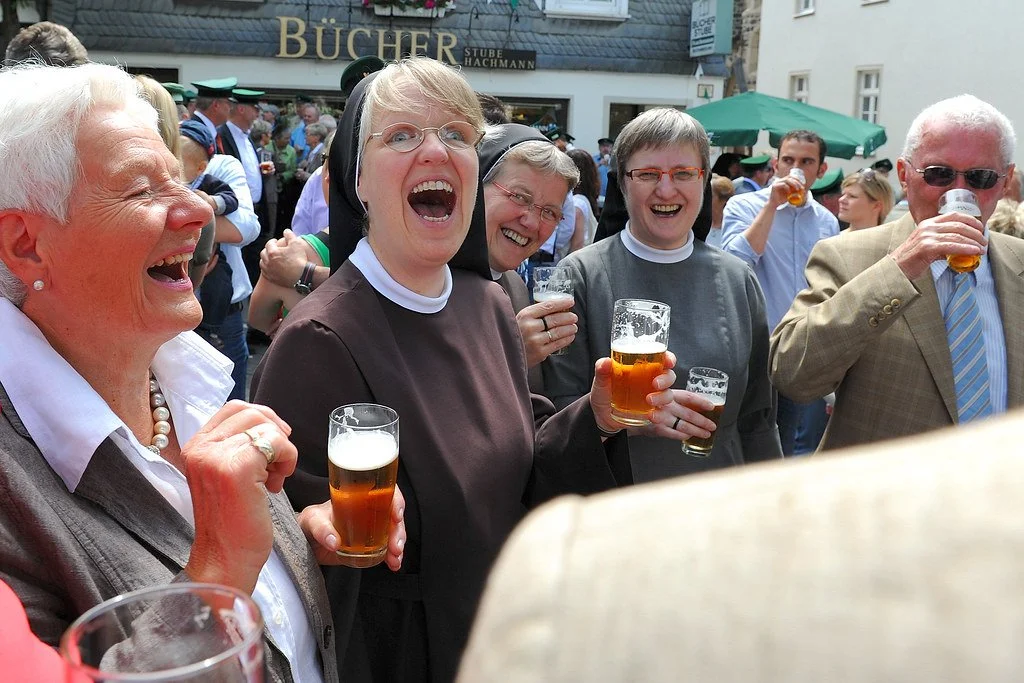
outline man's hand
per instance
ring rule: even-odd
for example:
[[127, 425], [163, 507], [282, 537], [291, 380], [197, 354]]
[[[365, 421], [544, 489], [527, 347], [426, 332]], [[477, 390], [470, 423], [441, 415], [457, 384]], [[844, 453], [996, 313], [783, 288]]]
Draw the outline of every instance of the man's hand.
[[268, 241], [260, 255], [260, 265], [262, 276], [279, 285], [290, 288], [296, 283], [301, 276], [308, 259], [302, 238], [295, 235], [290, 229], [286, 229], [280, 239]]
[[960, 213], [952, 213], [934, 217], [921, 222], [902, 244], [893, 251], [891, 255], [908, 279], [913, 280], [920, 276], [930, 267], [931, 263], [952, 254], [963, 255], [983, 255], [988, 247], [983, 232], [983, 225], [977, 218]]
[[768, 199], [767, 205], [774, 209], [776, 209], [787, 202], [790, 195], [798, 192], [805, 193], [808, 191], [805, 185], [796, 178], [788, 175], [783, 177], [775, 179], [771, 186], [771, 192]]

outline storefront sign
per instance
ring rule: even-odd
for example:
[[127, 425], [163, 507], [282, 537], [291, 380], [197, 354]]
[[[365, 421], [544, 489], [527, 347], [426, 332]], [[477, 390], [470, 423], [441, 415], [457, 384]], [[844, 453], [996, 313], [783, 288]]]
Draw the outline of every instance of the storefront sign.
[[717, 54], [730, 54], [732, 49], [733, 0], [693, 0], [690, 27], [690, 57], [696, 57]]
[[536, 52], [531, 50], [511, 50], [499, 48], [464, 47], [462, 66], [469, 68], [497, 69], [508, 70], [536, 70]]
[[387, 62], [410, 56], [428, 56], [451, 65], [458, 64], [453, 52], [457, 47], [457, 36], [449, 31], [423, 30], [389, 30], [361, 27], [345, 29], [337, 25], [335, 18], [324, 18], [310, 28], [305, 20], [297, 17], [277, 16], [280, 26], [278, 53], [274, 56], [281, 58], [300, 58], [313, 55], [322, 60], [353, 60], [365, 55], [376, 55]]

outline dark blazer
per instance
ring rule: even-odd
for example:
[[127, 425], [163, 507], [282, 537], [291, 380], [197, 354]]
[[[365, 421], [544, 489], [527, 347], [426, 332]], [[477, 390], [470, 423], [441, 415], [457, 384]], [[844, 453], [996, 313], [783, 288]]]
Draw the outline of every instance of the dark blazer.
[[[0, 578], [11, 586], [25, 606], [33, 631], [44, 641], [55, 646], [68, 624], [88, 609], [121, 593], [188, 578], [183, 572], [194, 537], [193, 529], [157, 492], [110, 438], [103, 442], [95, 452], [74, 493], [69, 492], [61, 478], [50, 468], [16, 413], [4, 389], [0, 389]], [[338, 680], [334, 627], [320, 570], [284, 493], [268, 496], [275, 529], [275, 547], [296, 586], [317, 639], [326, 680]], [[291, 681], [290, 666], [266, 634], [264, 651], [270, 681]]]

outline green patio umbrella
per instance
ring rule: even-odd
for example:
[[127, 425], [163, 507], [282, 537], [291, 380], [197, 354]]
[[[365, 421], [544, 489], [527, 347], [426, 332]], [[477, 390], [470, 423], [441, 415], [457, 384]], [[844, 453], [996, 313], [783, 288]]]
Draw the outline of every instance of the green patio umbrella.
[[770, 145], [777, 147], [782, 136], [794, 129], [807, 129], [818, 133], [826, 142], [828, 156], [850, 159], [859, 152], [867, 157], [887, 140], [884, 127], [825, 109], [756, 92], [748, 92], [694, 108], [686, 111], [704, 126], [714, 146], [751, 146], [756, 144], [758, 133], [762, 130], [770, 131]]

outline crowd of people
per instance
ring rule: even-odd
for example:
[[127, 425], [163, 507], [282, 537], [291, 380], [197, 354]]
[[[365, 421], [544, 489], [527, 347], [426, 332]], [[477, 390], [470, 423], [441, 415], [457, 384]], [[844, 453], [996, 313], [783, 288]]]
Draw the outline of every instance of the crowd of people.
[[[783, 135], [776, 155], [722, 156], [712, 169], [710, 138], [697, 120], [673, 108], [642, 112], [593, 154], [509, 120], [498, 99], [474, 92], [460, 72], [428, 58], [354, 63], [342, 81], [348, 101], [338, 120], [303, 102], [297, 122], [231, 77], [195, 82], [194, 111], [179, 88], [92, 62], [57, 28], [63, 47], [54, 65], [17, 57], [20, 48], [42, 57], [38, 30], [13, 43], [0, 77], [0, 168], [19, 168], [0, 189], [0, 577], [22, 601], [33, 634], [52, 646], [75, 617], [115, 595], [152, 585], [186, 580], [224, 584], [249, 593], [267, 616], [264, 649], [270, 681], [454, 681], [460, 672], [464, 680], [539, 680], [544, 652], [588, 629], [594, 638], [566, 651], [601, 670], [601, 661], [627, 662], [645, 647], [631, 637], [593, 649], [619, 618], [631, 625], [625, 583], [642, 580], [670, 595], [673, 581], [716, 592], [695, 546], [729, 555], [688, 518], [671, 537], [659, 536], [661, 518], [688, 512], [725, 535], [735, 523], [765, 529], [810, 502], [797, 492], [818, 486], [813, 462], [783, 456], [869, 444], [988, 418], [1024, 404], [1023, 243], [1014, 127], [996, 108], [967, 94], [930, 105], [911, 124], [901, 156], [845, 176], [828, 168], [826, 142], [811, 129]], [[386, 404], [401, 415], [400, 460], [385, 563], [366, 570], [339, 566], [327, 469], [328, 416], [337, 406], [362, 402]], [[613, 416], [612, 308], [618, 299], [652, 299], [672, 306], [668, 350], [647, 394], [649, 424], [625, 427]], [[557, 264], [573, 281], [572, 299], [534, 302], [529, 291], [533, 267]], [[687, 370], [702, 365], [728, 373], [725, 407], [715, 422], [709, 398], [686, 389]], [[528, 511], [558, 496], [604, 494], [591, 504], [559, 503], [514, 536], [478, 614], [490, 569]], [[732, 529], [750, 555], [773, 567], [779, 534], [746, 535]], [[543, 626], [543, 637], [520, 634], [568, 595], [565, 628]], [[248, 329], [273, 339], [247, 387]], [[682, 649], [634, 680], [660, 680], [687, 667]], [[940, 213], [940, 198], [949, 189], [971, 190], [977, 207]], [[715, 435], [707, 457], [685, 456], [679, 443]], [[908, 211], [889, 222], [897, 196], [886, 174], [895, 169]], [[820, 480], [841, 496], [842, 472], [823, 466]], [[958, 272], [946, 257], [981, 257], [975, 271]], [[737, 593], [755, 590], [756, 577], [735, 573]], [[512, 605], [518, 593], [541, 605], [532, 614]], [[747, 516], [731, 516], [733, 489]], [[809, 581], [835, 578], [821, 565]]]

